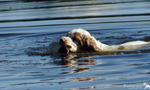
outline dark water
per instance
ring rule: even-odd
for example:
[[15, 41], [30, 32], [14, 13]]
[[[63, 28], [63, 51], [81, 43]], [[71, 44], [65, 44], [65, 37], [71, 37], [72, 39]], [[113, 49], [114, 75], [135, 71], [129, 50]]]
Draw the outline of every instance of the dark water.
[[88, 58], [83, 58], [73, 59], [65, 62], [60, 59], [62, 58], [55, 58], [51, 56], [47, 56], [33, 55], [30, 56], [26, 53], [31, 52], [36, 52], [43, 53], [46, 51], [46, 47], [53, 41], [57, 41], [60, 37], [65, 36], [68, 31], [77, 28], [82, 28], [87, 30], [95, 37], [102, 42], [110, 45], [115, 44], [119, 44], [124, 42], [138, 40], [142, 40], [149, 41], [150, 33], [150, 0], [0, 0], [0, 74], [0, 90], [88, 90], [92, 89], [97, 90], [139, 90], [148, 89], [144, 83], [150, 85], [150, 61], [149, 51], [144, 51], [144, 49], [142, 53], [137, 52], [124, 54], [121, 53], [116, 55], [99, 55]]

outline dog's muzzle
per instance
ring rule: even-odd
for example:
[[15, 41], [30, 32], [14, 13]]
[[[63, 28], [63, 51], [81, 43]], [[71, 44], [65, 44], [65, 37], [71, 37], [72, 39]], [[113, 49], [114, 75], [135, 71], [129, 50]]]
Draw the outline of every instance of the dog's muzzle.
[[63, 46], [59, 48], [58, 53], [63, 54], [69, 54], [69, 50], [65, 47]]

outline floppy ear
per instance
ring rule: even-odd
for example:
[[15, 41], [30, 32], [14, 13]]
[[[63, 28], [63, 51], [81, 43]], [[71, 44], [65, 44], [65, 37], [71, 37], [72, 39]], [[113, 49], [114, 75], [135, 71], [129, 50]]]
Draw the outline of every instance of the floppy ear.
[[97, 47], [96, 42], [90, 37], [92, 36], [82, 35], [82, 36], [81, 38], [81, 34], [77, 32], [76, 32], [74, 33], [73, 34], [73, 38], [72, 36], [73, 41], [77, 43], [81, 51], [93, 51], [91, 52], [99, 51], [103, 51]]
[[74, 33], [72, 38], [75, 43], [76, 41], [81, 48], [83, 46], [83, 42], [81, 36], [81, 34], [77, 32]]
[[83, 49], [84, 47], [86, 51], [94, 51], [92, 52], [99, 51], [103, 51], [101, 49], [97, 47], [96, 43], [91, 37], [84, 35], [83, 38]]

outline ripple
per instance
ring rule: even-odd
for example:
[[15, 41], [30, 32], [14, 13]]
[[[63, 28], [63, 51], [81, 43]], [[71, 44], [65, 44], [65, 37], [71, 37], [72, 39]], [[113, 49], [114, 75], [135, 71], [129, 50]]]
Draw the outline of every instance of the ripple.
[[[86, 0], [19, 0], [1, 0], [0, 3], [0, 44], [0, 69], [1, 73], [0, 78], [0, 89], [24, 90], [38, 90], [36, 89], [45, 90], [56, 90], [60, 89], [64, 90], [81, 89], [91, 89], [106, 90], [110, 89], [117, 90], [135, 89], [136, 88], [134, 86], [130, 87], [130, 85], [140, 85], [144, 82], [149, 85], [150, 80], [149, 79], [149, 55], [150, 51], [149, 46], [142, 49], [129, 51], [111, 52], [82, 53], [72, 54], [73, 58], [69, 58], [69, 55], [63, 59], [60, 57], [55, 57], [46, 53], [46, 47], [52, 42], [59, 40], [60, 37], [65, 36], [67, 32], [75, 28], [83, 28], [87, 30], [95, 37], [102, 42], [110, 45], [114, 45], [123, 43], [123, 42], [139, 40], [149, 41], [150, 27], [149, 23], [150, 19], [150, 12], [149, 14], [150, 2], [147, 0], [115, 0], [111, 1], [105, 0], [96, 0], [92, 1]], [[142, 87], [138, 87], [137, 89], [145, 89]]]

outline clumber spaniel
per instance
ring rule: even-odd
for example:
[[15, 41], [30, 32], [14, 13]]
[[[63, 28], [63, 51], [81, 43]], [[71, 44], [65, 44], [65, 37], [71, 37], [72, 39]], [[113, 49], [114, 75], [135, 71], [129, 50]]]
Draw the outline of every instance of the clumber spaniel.
[[[63, 53], [67, 53], [67, 54], [71, 52], [91, 52], [108, 51], [113, 51], [128, 50], [132, 50], [136, 49], [141, 48], [145, 45], [146, 45], [150, 44], [150, 42], [140, 41], [134, 41], [125, 43], [118, 45], [107, 45], [97, 40], [92, 36], [91, 35], [88, 31], [81, 29], [75, 29], [73, 30], [69, 32], [68, 32], [67, 36], [61, 38], [59, 43], [58, 44], [54, 44], [55, 47], [51, 48], [54, 50], [54, 48], [56, 52]], [[52, 47], [52, 45], [49, 46]]]

